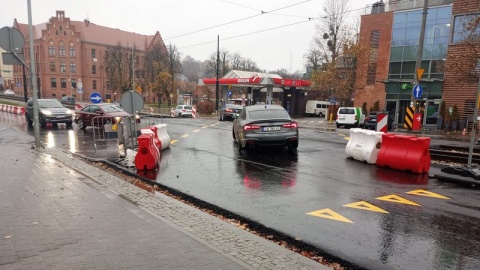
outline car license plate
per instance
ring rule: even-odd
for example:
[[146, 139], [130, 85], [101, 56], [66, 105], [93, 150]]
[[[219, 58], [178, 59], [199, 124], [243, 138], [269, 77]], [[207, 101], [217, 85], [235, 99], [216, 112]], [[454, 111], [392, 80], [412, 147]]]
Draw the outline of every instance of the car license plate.
[[65, 118], [65, 116], [56, 116], [56, 118]]
[[339, 118], [340, 121], [345, 121], [345, 118]]
[[280, 127], [279, 126], [275, 126], [273, 127], [263, 127], [263, 131], [276, 131], [280, 130]]

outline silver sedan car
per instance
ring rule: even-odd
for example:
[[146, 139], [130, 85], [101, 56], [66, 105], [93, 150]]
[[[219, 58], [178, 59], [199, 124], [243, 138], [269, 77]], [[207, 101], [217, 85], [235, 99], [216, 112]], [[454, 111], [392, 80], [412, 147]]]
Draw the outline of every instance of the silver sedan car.
[[269, 146], [282, 147], [287, 146], [290, 150], [294, 150], [298, 148], [299, 136], [298, 126], [296, 122], [292, 120], [288, 113], [282, 106], [276, 105], [255, 105], [244, 107], [239, 116], [234, 120], [232, 134], [239, 150], [246, 149], [258, 146]]

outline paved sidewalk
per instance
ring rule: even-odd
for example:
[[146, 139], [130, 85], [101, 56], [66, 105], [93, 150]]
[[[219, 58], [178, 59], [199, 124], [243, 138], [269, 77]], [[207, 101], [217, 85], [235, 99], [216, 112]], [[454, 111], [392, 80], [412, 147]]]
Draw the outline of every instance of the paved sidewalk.
[[8, 127], [0, 125], [0, 270], [21, 269], [328, 269], [327, 267], [243, 230], [162, 194], [154, 194], [144, 191], [108, 172], [86, 163], [58, 149], [31, 150], [32, 138]]

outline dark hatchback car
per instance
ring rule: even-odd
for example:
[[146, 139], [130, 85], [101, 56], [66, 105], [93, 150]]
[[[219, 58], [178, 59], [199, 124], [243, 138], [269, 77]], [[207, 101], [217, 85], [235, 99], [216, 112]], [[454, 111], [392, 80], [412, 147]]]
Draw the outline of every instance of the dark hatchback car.
[[254, 105], [244, 107], [239, 116], [233, 122], [232, 134], [239, 150], [251, 148], [257, 146], [267, 146], [282, 147], [286, 146], [291, 150], [298, 149], [299, 135], [298, 126], [296, 122], [292, 120], [288, 113], [282, 106], [276, 105]]
[[63, 96], [60, 101], [60, 103], [64, 105], [64, 106], [68, 108], [75, 109], [75, 97], [71, 96]]
[[238, 117], [238, 116], [243, 109], [244, 107], [240, 105], [234, 104], [226, 104], [225, 107], [222, 108], [219, 119], [220, 121], [224, 121], [228, 119], [233, 120]]
[[[60, 123], [64, 123], [68, 126], [72, 126], [73, 116], [73, 111], [69, 109], [64, 107], [58, 100], [54, 99], [37, 99], [38, 106], [39, 124], [41, 127], [45, 127], [49, 123], [56, 124]], [[33, 109], [33, 100], [29, 99], [26, 104], [26, 108], [25, 115], [28, 126], [33, 126], [33, 120], [34, 116]]]
[[[119, 121], [123, 118], [131, 115], [125, 111], [120, 107], [114, 104], [108, 103], [101, 104], [96, 104], [88, 105], [78, 111], [75, 111], [75, 115], [74, 120], [80, 129], [84, 129], [88, 126], [90, 126], [94, 123], [99, 125], [108, 124], [113, 124]], [[98, 120], [98, 124], [94, 119], [96, 116]]]
[[[370, 112], [366, 117], [364, 121], [364, 128], [369, 129], [376, 130], [377, 122], [377, 114], [382, 112]], [[388, 130], [391, 130], [393, 126], [393, 116], [390, 114], [388, 114], [388, 118], [387, 120]]]

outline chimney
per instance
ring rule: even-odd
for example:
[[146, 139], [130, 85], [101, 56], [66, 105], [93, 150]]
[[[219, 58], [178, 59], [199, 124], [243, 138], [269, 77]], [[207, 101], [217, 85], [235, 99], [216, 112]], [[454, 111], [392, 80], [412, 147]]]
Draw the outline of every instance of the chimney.
[[88, 19], [85, 19], [84, 22], [86, 26], [89, 26], [90, 22]]

